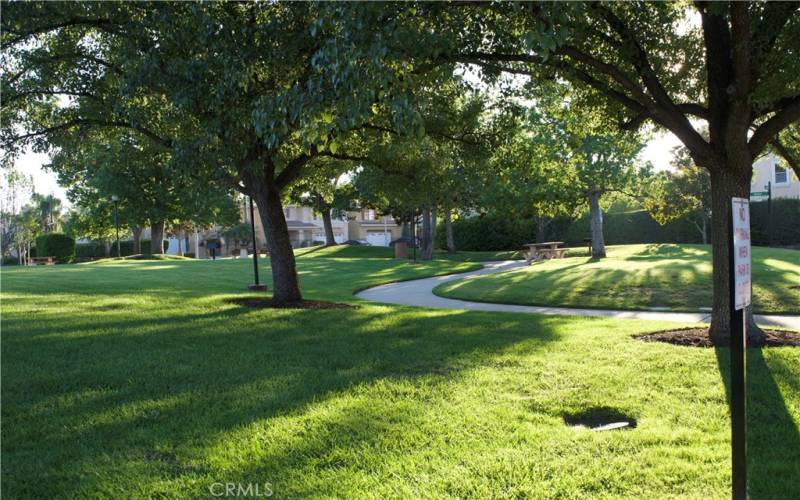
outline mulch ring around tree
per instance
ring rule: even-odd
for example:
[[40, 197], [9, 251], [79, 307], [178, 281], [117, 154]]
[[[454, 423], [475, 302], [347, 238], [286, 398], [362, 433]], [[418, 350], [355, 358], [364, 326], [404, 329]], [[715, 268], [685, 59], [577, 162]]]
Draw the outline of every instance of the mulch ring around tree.
[[246, 307], [255, 308], [295, 309], [356, 309], [360, 306], [347, 304], [324, 301], [304, 300], [296, 302], [280, 303], [275, 303], [269, 298], [262, 298], [243, 297], [227, 299], [226, 302]]
[[[676, 345], [696, 347], [715, 347], [711, 342], [707, 328], [688, 328], [675, 330], [661, 331], [648, 334], [633, 336], [639, 340], [649, 342], [663, 342]], [[796, 332], [783, 330], [764, 330], [765, 336], [759, 342], [748, 341], [747, 347], [757, 348], [764, 347], [776, 347], [789, 346], [800, 347], [800, 332]]]

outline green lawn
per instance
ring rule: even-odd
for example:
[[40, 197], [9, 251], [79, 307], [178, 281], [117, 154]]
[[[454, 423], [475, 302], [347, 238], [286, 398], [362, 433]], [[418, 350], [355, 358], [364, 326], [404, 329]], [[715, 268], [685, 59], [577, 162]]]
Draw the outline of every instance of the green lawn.
[[[364, 258], [394, 258], [394, 249], [390, 247], [337, 245], [332, 247], [326, 247], [320, 246], [297, 249], [295, 255], [307, 257]], [[520, 251], [459, 251], [452, 255], [442, 250], [436, 250], [434, 254], [435, 259], [469, 262], [508, 260], [519, 260], [523, 258]], [[409, 259], [413, 259], [413, 250], [409, 249], [408, 254]]]
[[[371, 284], [470, 268], [474, 265], [443, 260], [416, 266], [383, 258], [336, 258], [306, 255], [298, 258], [301, 283], [307, 297], [360, 304], [355, 310], [252, 310], [225, 303], [224, 298], [246, 295], [242, 287], [251, 281], [251, 262], [244, 260], [196, 261], [121, 261], [92, 264], [2, 269], [2, 482], [4, 498], [79, 498], [208, 497], [213, 483], [269, 484], [276, 497], [425, 498], [457, 497], [642, 498], [728, 498], [729, 430], [726, 398], [727, 350], [699, 349], [636, 341], [630, 335], [669, 326], [665, 324], [592, 318], [567, 318], [381, 306], [358, 301], [351, 293]], [[749, 351], [750, 489], [753, 498], [797, 498], [800, 494], [800, 349], [776, 348]], [[627, 431], [597, 432], [565, 426], [563, 416], [594, 407], [611, 407], [637, 418], [638, 427]]]
[[[458, 299], [516, 304], [619, 309], [644, 309], [658, 307], [668, 307], [678, 311], [694, 311], [711, 305], [711, 276], [710, 247], [699, 245], [629, 245], [608, 247], [608, 257], [604, 259], [591, 259], [585, 256], [546, 261], [523, 268], [500, 273], [444, 283], [433, 291], [439, 295]], [[756, 312], [800, 314], [800, 251], [753, 247], [753, 302]]]

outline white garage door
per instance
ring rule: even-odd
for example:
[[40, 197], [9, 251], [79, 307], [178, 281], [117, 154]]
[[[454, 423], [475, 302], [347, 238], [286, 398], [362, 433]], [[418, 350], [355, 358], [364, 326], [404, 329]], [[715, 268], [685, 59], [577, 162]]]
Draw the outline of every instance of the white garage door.
[[391, 232], [367, 232], [367, 242], [374, 246], [389, 246], [391, 239]]

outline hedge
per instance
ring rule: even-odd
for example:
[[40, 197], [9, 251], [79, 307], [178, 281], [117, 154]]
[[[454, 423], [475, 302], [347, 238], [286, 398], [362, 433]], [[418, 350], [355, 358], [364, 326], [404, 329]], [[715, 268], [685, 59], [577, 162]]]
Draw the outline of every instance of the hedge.
[[[456, 246], [459, 250], [476, 251], [495, 251], [517, 249], [524, 244], [535, 241], [537, 227], [532, 219], [522, 220], [487, 215], [462, 219], [453, 222], [453, 230]], [[695, 225], [687, 218], [679, 219], [663, 225], [658, 224], [645, 210], [615, 213], [604, 213], [604, 234], [606, 244], [663, 243], [702, 243], [702, 237]], [[773, 245], [782, 246], [800, 245], [800, 199], [780, 199], [772, 201]], [[556, 219], [548, 226], [545, 235], [547, 240], [560, 240], [571, 246], [581, 246], [590, 235], [588, 212], [576, 220]], [[764, 246], [769, 245], [768, 232], [767, 201], [751, 202], [751, 221], [753, 244]], [[444, 225], [437, 227], [437, 245], [443, 249], [445, 236]]]
[[61, 233], [47, 233], [41, 235], [36, 238], [36, 257], [45, 257], [54, 256], [57, 263], [65, 263], [70, 262], [75, 258], [76, 252], [76, 244], [74, 239]]
[[[771, 214], [772, 226], [772, 244], [778, 246], [791, 246], [800, 245], [800, 199], [778, 199], [772, 201]], [[751, 234], [754, 245], [769, 246], [769, 232], [768, 203], [765, 201], [751, 202]]]
[[[91, 242], [87, 243], [77, 243], [76, 256], [82, 258], [103, 258], [107, 257], [105, 249], [105, 243], [101, 242]], [[120, 250], [121, 256], [128, 256], [134, 254], [133, 240], [120, 241]], [[149, 253], [151, 240], [141, 240], [141, 253], [145, 254]], [[108, 256], [113, 257], [117, 257], [116, 241], [110, 243], [110, 252]], [[166, 239], [164, 242], [164, 252], [168, 247], [169, 243]]]

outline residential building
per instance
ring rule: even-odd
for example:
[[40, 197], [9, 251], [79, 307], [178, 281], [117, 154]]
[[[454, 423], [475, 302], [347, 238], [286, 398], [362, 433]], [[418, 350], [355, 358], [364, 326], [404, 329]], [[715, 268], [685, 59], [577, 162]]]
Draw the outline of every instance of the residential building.
[[800, 181], [795, 173], [785, 162], [774, 155], [769, 154], [763, 157], [754, 163], [753, 168], [753, 177], [751, 183], [751, 201], [762, 201], [767, 199], [769, 190], [771, 188], [773, 199], [784, 198], [789, 198], [800, 199]]
[[[365, 208], [360, 210], [347, 212], [346, 216], [332, 218], [335, 242], [340, 243], [350, 240], [358, 240], [374, 246], [389, 246], [392, 241], [402, 236], [402, 227], [390, 216], [379, 216], [375, 209]], [[325, 243], [324, 224], [321, 215], [315, 213], [311, 207], [296, 205], [284, 206], [284, 211], [292, 246], [298, 248]], [[232, 242], [227, 242], [220, 227], [215, 226], [205, 230], [187, 233], [185, 240], [180, 242], [180, 248], [185, 252], [193, 253], [199, 258], [210, 258], [209, 243], [219, 242], [221, 248], [215, 252], [217, 256], [238, 255], [242, 249], [234, 247]], [[266, 249], [266, 238], [258, 211], [257, 205], [254, 209], [256, 235], [258, 248]], [[166, 253], [177, 254], [179, 247], [179, 239], [171, 235]], [[242, 221], [250, 224], [249, 204], [242, 202]], [[145, 239], [149, 237], [149, 229], [141, 236]]]
[[402, 236], [402, 227], [396, 223], [394, 219], [390, 216], [379, 216], [376, 210], [371, 208], [364, 208], [358, 211], [348, 213], [350, 239], [362, 241], [366, 242], [373, 246], [389, 246], [392, 241]]

